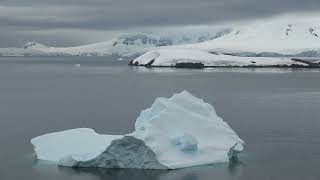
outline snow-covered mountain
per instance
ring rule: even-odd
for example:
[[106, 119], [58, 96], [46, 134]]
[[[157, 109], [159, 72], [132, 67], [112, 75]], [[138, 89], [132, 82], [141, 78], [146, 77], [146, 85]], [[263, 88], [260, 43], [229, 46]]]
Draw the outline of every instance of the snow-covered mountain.
[[204, 42], [213, 39], [217, 38], [231, 32], [231, 30], [227, 28], [221, 28], [219, 29], [210, 30], [206, 29], [194, 30], [183, 32], [161, 32], [139, 33], [122, 35], [118, 37], [108, 41], [92, 44], [80, 46], [72, 47], [51, 47], [35, 42], [29, 42], [22, 48], [0, 48], [0, 56], [30, 56], [34, 55], [53, 56], [100, 56], [111, 55], [129, 57], [136, 56], [141, 54], [149, 50], [149, 49], [158, 47], [176, 45]]
[[242, 55], [250, 56], [277, 56], [280, 54], [284, 55], [303, 56], [320, 56], [320, 24], [319, 22], [320, 16], [309, 16], [293, 17], [284, 16], [280, 17], [276, 17], [269, 19], [264, 19], [239, 26], [230, 33], [226, 35], [206, 42], [183, 46], [190, 48], [210, 51], [214, 51], [230, 53], [242, 53]]

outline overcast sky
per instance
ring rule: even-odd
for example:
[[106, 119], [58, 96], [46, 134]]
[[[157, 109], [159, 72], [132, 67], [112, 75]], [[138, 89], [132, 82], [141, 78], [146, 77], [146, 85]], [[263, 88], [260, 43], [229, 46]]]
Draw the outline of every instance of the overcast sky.
[[37, 41], [48, 45], [61, 46], [79, 45], [107, 40], [119, 33], [130, 31], [134, 29], [141, 29], [153, 27], [163, 27], [208, 24], [217, 24], [232, 21], [253, 19], [288, 13], [320, 11], [320, 0], [0, 0], [0, 47], [22, 47], [26, 41]]

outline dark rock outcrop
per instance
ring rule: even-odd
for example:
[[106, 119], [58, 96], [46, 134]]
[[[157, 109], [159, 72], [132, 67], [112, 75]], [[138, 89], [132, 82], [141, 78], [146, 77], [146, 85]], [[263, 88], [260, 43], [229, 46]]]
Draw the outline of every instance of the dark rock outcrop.
[[134, 62], [134, 60], [131, 60], [128, 65], [131, 66], [138, 66], [140, 64], [138, 62]]
[[146, 64], [145, 63], [145, 67], [150, 68], [154, 62], [155, 60], [154, 59], [152, 60]]
[[173, 67], [177, 68], [181, 68], [196, 69], [203, 69], [205, 67], [203, 63], [195, 63], [187, 62], [184, 62], [180, 63], [175, 63], [177, 64]]

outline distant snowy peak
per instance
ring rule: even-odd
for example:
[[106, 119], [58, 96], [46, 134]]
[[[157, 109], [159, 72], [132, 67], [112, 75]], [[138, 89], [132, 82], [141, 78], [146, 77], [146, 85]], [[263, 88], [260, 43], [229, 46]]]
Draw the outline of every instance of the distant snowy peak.
[[24, 49], [39, 49], [46, 48], [48, 47], [44, 45], [36, 42], [27, 42], [25, 46], [24, 45]]

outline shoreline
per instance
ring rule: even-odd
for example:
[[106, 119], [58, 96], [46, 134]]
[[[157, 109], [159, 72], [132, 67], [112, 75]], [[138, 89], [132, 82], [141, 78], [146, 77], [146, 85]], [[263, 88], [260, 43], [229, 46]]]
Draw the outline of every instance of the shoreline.
[[295, 59], [290, 59], [296, 62], [308, 64], [308, 66], [295, 64], [289, 65], [250, 65], [240, 66], [236, 65], [220, 66], [206, 66], [202, 63], [178, 63], [174, 65], [169, 66], [163, 65], [152, 65], [154, 61], [155, 60], [152, 60], [148, 63], [147, 64], [143, 64], [133, 63], [134, 60], [131, 60], [128, 65], [131, 66], [137, 66], [149, 68], [168, 68], [187, 69], [197, 69], [216, 68], [281, 68], [300, 69], [320, 69], [320, 63], [313, 63], [305, 60], [299, 59], [293, 58]]

